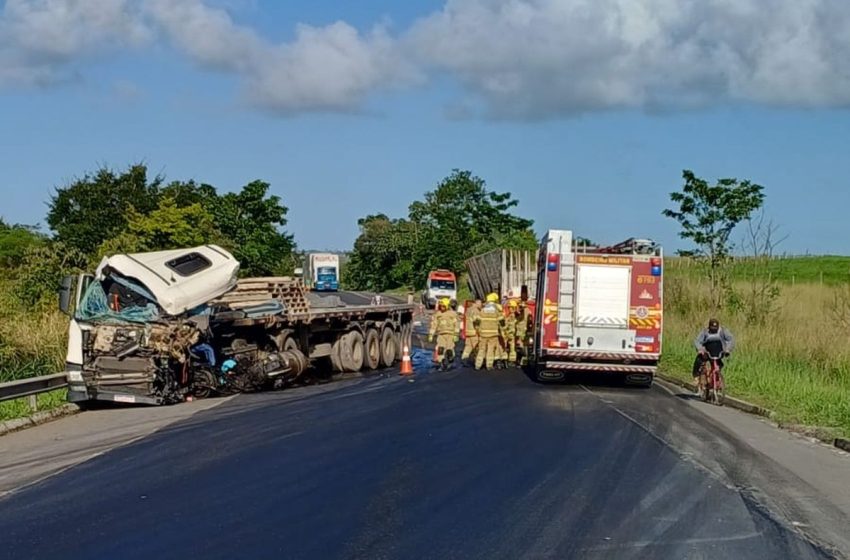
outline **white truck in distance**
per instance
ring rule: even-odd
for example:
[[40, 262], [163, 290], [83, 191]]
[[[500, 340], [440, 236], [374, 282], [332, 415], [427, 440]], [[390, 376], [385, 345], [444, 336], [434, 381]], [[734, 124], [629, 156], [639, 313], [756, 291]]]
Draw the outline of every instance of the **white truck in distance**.
[[340, 262], [339, 255], [328, 253], [309, 253], [307, 259], [308, 277], [309, 287], [315, 291], [337, 291], [339, 288], [340, 272]]

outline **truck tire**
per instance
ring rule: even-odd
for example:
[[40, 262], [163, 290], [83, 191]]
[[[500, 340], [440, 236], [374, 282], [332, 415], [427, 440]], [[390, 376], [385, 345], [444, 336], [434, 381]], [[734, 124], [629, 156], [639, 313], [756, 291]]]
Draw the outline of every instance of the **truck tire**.
[[342, 337], [342, 342], [340, 356], [340, 361], [344, 371], [349, 372], [357, 372], [362, 369], [364, 361], [364, 341], [362, 335], [358, 332], [352, 331]]
[[330, 358], [334, 372], [342, 372], [344, 371], [342, 363], [342, 350], [346, 336], [346, 334], [342, 334], [337, 337], [332, 346]]
[[365, 342], [364, 365], [371, 370], [379, 369], [382, 350], [377, 329], [369, 328], [366, 333]]
[[382, 331], [380, 343], [380, 363], [382, 367], [391, 367], [394, 363], [397, 355], [395, 335], [391, 327], [387, 326]]

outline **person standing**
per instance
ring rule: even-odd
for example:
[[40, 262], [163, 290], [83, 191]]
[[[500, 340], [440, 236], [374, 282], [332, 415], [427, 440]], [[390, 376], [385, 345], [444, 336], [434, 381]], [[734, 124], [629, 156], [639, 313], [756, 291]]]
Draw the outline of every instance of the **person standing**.
[[439, 301], [437, 312], [432, 316], [429, 334], [429, 342], [433, 342], [436, 334], [436, 339], [437, 361], [444, 370], [454, 361], [455, 353], [455, 345], [458, 339], [458, 317], [454, 310], [450, 309], [450, 303], [447, 297]]
[[527, 365], [528, 361], [528, 347], [527, 342], [529, 326], [531, 321], [531, 315], [525, 301], [519, 302], [519, 308], [517, 313], [516, 334], [518, 351], [520, 349], [521, 356], [519, 364], [521, 366]]
[[516, 348], [517, 318], [518, 304], [516, 300], [510, 300], [508, 303], [508, 312], [505, 318], [504, 331], [504, 351], [503, 358], [505, 362], [502, 367], [514, 366], [516, 359]]
[[479, 344], [474, 366], [479, 371], [484, 364], [489, 369], [493, 368], [501, 352], [500, 339], [502, 335], [502, 324], [503, 316], [499, 308], [497, 294], [491, 293], [486, 297], [486, 302], [479, 315], [476, 326], [479, 339]]
[[465, 361], [471, 358], [473, 353], [479, 348], [479, 339], [475, 325], [480, 315], [482, 307], [482, 303], [480, 299], [476, 299], [472, 305], [467, 309], [465, 309], [464, 317], [465, 329], [465, 338], [464, 347], [461, 359]]

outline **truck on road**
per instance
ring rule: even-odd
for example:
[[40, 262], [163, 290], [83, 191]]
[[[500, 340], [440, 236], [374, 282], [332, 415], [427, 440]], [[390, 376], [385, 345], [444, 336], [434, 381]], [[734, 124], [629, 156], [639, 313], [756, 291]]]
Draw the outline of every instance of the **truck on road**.
[[429, 309], [435, 309], [438, 301], [443, 298], [447, 298], [452, 302], [457, 302], [457, 279], [455, 274], [447, 270], [440, 269], [429, 272], [425, 288], [422, 297], [422, 302], [425, 307]]
[[213, 244], [193, 248], [105, 257], [94, 273], [65, 278], [60, 293], [60, 307], [70, 318], [66, 368], [69, 401], [82, 403], [98, 400], [132, 403], [166, 404], [213, 394], [281, 388], [300, 381], [392, 366], [410, 339], [414, 306], [387, 296], [377, 298], [361, 293], [322, 294], [308, 291], [301, 280], [287, 277], [238, 278], [239, 264], [229, 252]]
[[629, 384], [651, 386], [662, 352], [663, 290], [663, 249], [651, 240], [633, 238], [609, 247], [589, 247], [575, 242], [571, 230], [549, 230], [540, 243], [537, 284], [538, 304], [536, 310], [532, 361], [537, 378], [542, 381], [564, 380], [568, 372], [594, 371], [622, 373]]
[[307, 274], [309, 286], [313, 291], [338, 291], [339, 287], [340, 273], [340, 260], [339, 255], [330, 253], [309, 253], [307, 256]]

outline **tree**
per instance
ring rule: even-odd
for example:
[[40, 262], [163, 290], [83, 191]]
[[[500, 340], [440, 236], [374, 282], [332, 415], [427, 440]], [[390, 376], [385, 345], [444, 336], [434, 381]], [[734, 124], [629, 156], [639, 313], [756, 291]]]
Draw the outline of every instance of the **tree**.
[[360, 234], [355, 242], [352, 257], [346, 271], [346, 282], [356, 288], [378, 290], [400, 287], [420, 287], [425, 281], [429, 270], [441, 267], [461, 272], [468, 257], [497, 248], [534, 249], [537, 243], [531, 228], [533, 222], [513, 215], [510, 211], [518, 204], [509, 193], [496, 193], [487, 190], [485, 182], [468, 171], [455, 170], [419, 201], [412, 202], [407, 219], [392, 219], [383, 214], [371, 215], [359, 220]]
[[201, 186], [200, 191], [208, 194], [201, 203], [213, 217], [215, 227], [228, 240], [227, 244], [240, 262], [240, 270], [244, 275], [255, 276], [291, 273], [294, 267], [293, 252], [295, 247], [293, 237], [282, 230], [287, 223], [288, 208], [282, 204], [280, 197], [274, 195], [268, 196], [269, 183], [257, 180], [244, 186], [239, 193], [230, 193], [212, 197], [208, 186]]
[[124, 231], [117, 236], [104, 242], [99, 249], [96, 261], [109, 254], [155, 251], [195, 246], [212, 243], [222, 243], [222, 234], [216, 230], [212, 216], [198, 202], [185, 206], [178, 206], [173, 196], [169, 195], [160, 200], [157, 208], [147, 214], [140, 213], [131, 206], [128, 210], [128, 222]]
[[74, 273], [81, 272], [86, 263], [85, 255], [61, 242], [51, 242], [34, 245], [27, 249], [15, 277], [15, 293], [22, 304], [31, 310], [37, 308], [56, 308], [56, 295], [63, 276]]
[[466, 259], [476, 253], [499, 247], [508, 248], [525, 248], [535, 246], [534, 236], [530, 229], [534, 221], [518, 217], [509, 212], [519, 204], [510, 193], [498, 193], [487, 190], [485, 181], [469, 172], [456, 169], [440, 182], [434, 190], [426, 193], [423, 201], [414, 202], [409, 208], [409, 219], [419, 226], [420, 246], [426, 253], [416, 260], [424, 268], [448, 268], [452, 270], [461, 270]]
[[156, 177], [149, 183], [146, 165], [136, 164], [119, 174], [105, 167], [101, 168], [92, 175], [86, 175], [66, 186], [57, 188], [49, 204], [47, 223], [56, 234], [56, 239], [71, 248], [89, 254], [93, 253], [106, 240], [118, 236], [126, 226], [130, 207], [145, 215], [157, 207], [162, 177]]
[[360, 234], [355, 242], [352, 256], [346, 267], [346, 284], [357, 288], [375, 291], [380, 291], [401, 286], [411, 286], [415, 281], [415, 273], [413, 269], [413, 255], [416, 243], [415, 233], [413, 224], [407, 220], [393, 220], [383, 214], [368, 216], [359, 220]]
[[732, 178], [719, 179], [713, 186], [703, 179], [696, 177], [691, 170], [683, 170], [684, 185], [682, 191], [670, 193], [670, 200], [678, 205], [678, 209], [665, 209], [662, 214], [679, 222], [681, 229], [679, 236], [693, 242], [696, 247], [689, 253], [707, 261], [710, 281], [712, 305], [716, 308], [721, 307], [725, 285], [724, 266], [732, 251], [733, 247], [729, 240], [732, 232], [740, 222], [746, 220], [763, 205], [765, 197], [762, 186], [746, 180], [742, 181]]
[[36, 226], [31, 226], [16, 224], [12, 225], [6, 224], [0, 217], [0, 268], [9, 269], [18, 267], [21, 263], [27, 251], [31, 248], [42, 245], [46, 242], [46, 237], [42, 234], [38, 232]]
[[779, 227], [766, 217], [763, 211], [755, 216], [747, 219], [744, 238], [741, 244], [743, 256], [741, 267], [746, 283], [741, 291], [732, 291], [733, 301], [749, 323], [764, 324], [777, 310], [777, 302], [781, 292], [780, 284], [773, 274], [771, 265], [777, 248], [788, 236], [778, 237]]
[[68, 247], [88, 255], [98, 256], [107, 251], [142, 251], [204, 243], [214, 240], [231, 250], [240, 262], [241, 273], [248, 275], [286, 274], [292, 271], [293, 237], [284, 231], [288, 210], [277, 196], [268, 196], [269, 183], [254, 181], [244, 186], [240, 192], [219, 195], [214, 186], [193, 181], [173, 181], [165, 185], [161, 175], [149, 181], [146, 166], [138, 163], [119, 174], [105, 167], [66, 186], [57, 189], [49, 204], [48, 223], [56, 234], [56, 239]]

